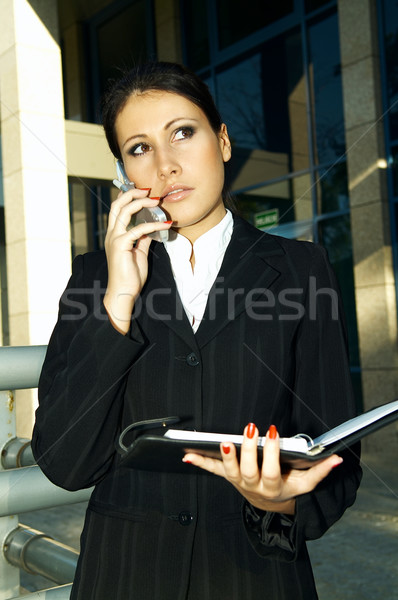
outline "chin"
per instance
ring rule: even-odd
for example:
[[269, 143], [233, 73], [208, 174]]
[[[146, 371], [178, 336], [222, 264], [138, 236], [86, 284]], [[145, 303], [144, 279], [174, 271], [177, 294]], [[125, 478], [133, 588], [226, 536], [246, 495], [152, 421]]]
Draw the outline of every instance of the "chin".
[[191, 227], [198, 224], [202, 221], [204, 220], [207, 215], [206, 215], [195, 218], [188, 219], [177, 219], [173, 220], [173, 224], [172, 227], [176, 229], [180, 229], [184, 228]]

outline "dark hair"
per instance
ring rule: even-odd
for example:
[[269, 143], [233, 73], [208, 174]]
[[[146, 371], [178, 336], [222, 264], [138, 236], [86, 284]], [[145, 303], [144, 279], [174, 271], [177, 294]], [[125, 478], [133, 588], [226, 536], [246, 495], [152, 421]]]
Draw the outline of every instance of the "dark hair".
[[[123, 75], [120, 79], [110, 81], [101, 103], [102, 122], [110, 149], [116, 158], [121, 159], [120, 149], [116, 137], [115, 126], [116, 118], [132, 94], [138, 94], [153, 90], [163, 91], [177, 94], [186, 98], [199, 107], [205, 114], [211, 127], [216, 134], [220, 132], [222, 121], [220, 114], [215, 104], [208, 87], [198, 76], [185, 67], [179, 64], [166, 62], [150, 62], [137, 65]], [[232, 208], [233, 202], [224, 184], [223, 194], [224, 202]]]

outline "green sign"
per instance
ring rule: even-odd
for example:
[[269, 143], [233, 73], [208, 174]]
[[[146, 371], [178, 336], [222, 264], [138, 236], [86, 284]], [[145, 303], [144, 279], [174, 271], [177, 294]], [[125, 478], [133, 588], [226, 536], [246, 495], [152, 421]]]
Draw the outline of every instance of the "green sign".
[[278, 224], [279, 216], [279, 208], [269, 210], [254, 214], [254, 223], [255, 227], [260, 228], [267, 228]]

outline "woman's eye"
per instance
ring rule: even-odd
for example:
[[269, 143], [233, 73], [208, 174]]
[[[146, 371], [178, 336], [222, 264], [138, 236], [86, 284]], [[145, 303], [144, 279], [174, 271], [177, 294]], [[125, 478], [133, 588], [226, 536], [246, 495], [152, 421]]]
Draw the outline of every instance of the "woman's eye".
[[194, 133], [194, 129], [191, 127], [182, 127], [176, 131], [174, 138], [176, 141], [192, 137]]
[[133, 155], [134, 156], [138, 156], [142, 155], [146, 153], [150, 150], [150, 146], [148, 144], [144, 143], [140, 143], [135, 145], [130, 149], [129, 154]]

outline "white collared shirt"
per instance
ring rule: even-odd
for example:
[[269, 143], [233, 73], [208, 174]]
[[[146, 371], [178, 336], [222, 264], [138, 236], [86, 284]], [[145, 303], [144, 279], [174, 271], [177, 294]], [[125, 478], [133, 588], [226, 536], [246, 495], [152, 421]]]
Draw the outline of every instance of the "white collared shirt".
[[196, 332], [202, 320], [210, 290], [217, 276], [233, 231], [233, 218], [230, 211], [226, 209], [226, 215], [217, 225], [205, 233], [196, 240], [193, 246], [195, 261], [194, 272], [190, 261], [192, 253], [192, 243], [178, 232], [173, 239], [163, 243], [170, 258], [171, 266], [180, 298], [192, 328]]

